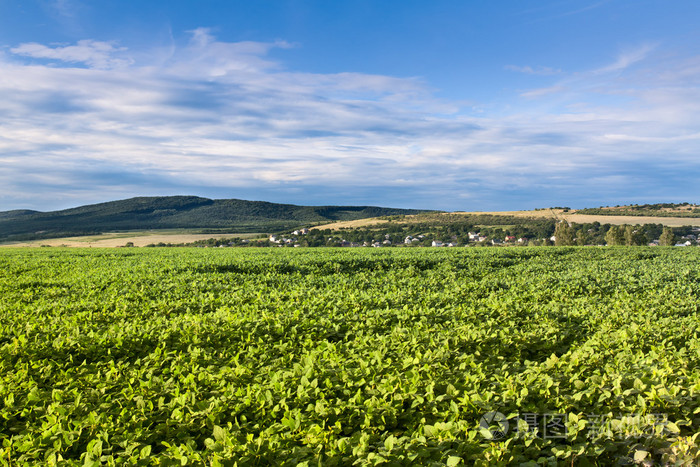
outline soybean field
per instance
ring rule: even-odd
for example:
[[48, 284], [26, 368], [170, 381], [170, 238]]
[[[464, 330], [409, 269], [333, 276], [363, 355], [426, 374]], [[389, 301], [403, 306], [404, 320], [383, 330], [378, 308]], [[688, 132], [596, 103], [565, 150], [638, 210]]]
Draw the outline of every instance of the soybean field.
[[551, 248], [351, 249], [59, 249], [3, 249], [0, 254], [0, 461], [4, 465], [303, 465], [694, 465], [700, 461], [696, 439], [700, 429], [700, 248]]

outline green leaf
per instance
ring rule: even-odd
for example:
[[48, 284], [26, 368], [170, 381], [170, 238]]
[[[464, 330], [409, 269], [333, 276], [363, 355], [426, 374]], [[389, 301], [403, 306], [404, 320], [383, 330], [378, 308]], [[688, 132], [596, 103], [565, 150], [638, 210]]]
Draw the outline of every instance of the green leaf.
[[675, 422], [669, 422], [664, 425], [664, 428], [675, 434], [676, 434], [680, 433], [680, 429]]
[[140, 451], [139, 455], [140, 459], [144, 459], [148, 458], [151, 454], [151, 446], [149, 445], [145, 445]]
[[224, 442], [227, 437], [227, 431], [220, 427], [215, 425], [213, 429], [213, 435], [215, 440], [219, 442]]
[[392, 435], [390, 435], [384, 442], [385, 449], [388, 451], [392, 451], [393, 450], [396, 438]]

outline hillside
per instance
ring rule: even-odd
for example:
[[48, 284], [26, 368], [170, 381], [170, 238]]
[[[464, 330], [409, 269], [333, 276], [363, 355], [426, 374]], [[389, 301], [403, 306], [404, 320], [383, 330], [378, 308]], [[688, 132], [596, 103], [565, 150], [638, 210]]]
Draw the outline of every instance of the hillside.
[[[615, 225], [659, 224], [673, 227], [690, 226], [700, 227], [700, 217], [680, 214], [675, 211], [646, 212], [643, 216], [639, 211], [629, 215], [627, 211], [610, 209], [602, 213], [596, 213], [602, 208], [574, 210], [570, 209], [552, 208], [524, 211], [483, 211], [461, 212], [431, 212], [402, 218], [401, 222], [405, 224], [431, 224], [437, 226], [464, 223], [471, 223], [475, 225], [497, 225], [534, 224], [544, 220], [565, 220], [570, 223], [583, 224], [595, 223]], [[341, 221], [317, 227], [323, 229], [339, 230], [369, 228], [380, 228], [392, 221], [385, 218], [369, 218], [350, 221]]]
[[590, 208], [578, 210], [575, 213], [590, 215], [621, 216], [670, 217], [700, 218], [700, 206], [685, 202], [687, 203], [664, 203], [616, 206], [608, 206], [597, 208]]
[[[435, 212], [406, 216], [396, 216], [331, 223], [315, 227], [300, 242], [300, 246], [329, 246], [392, 245], [431, 246], [435, 243], [454, 246], [510, 244], [525, 245], [552, 245], [558, 222], [567, 220], [574, 234], [571, 241], [578, 245], [644, 245], [661, 241], [664, 226], [669, 228], [679, 243], [696, 245], [700, 229], [700, 218], [658, 216], [639, 216], [578, 214], [567, 208], [552, 208], [528, 211], [476, 212]], [[610, 239], [607, 234], [614, 227]], [[623, 232], [624, 240], [616, 232]], [[627, 237], [627, 228], [633, 228]]]
[[168, 229], [224, 229], [241, 233], [275, 231], [323, 223], [352, 220], [381, 216], [416, 214], [424, 211], [405, 209], [398, 209], [369, 206], [306, 206], [234, 199], [219, 199], [215, 200], [193, 196], [171, 196], [167, 197], [141, 197], [83, 206], [59, 211], [45, 212], [22, 210], [0, 212], [0, 240], [19, 240], [93, 234], [118, 230]]

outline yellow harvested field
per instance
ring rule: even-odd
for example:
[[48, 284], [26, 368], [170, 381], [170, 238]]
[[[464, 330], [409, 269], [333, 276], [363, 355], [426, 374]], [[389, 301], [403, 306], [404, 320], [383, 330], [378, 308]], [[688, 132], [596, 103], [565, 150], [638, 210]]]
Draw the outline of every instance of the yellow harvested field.
[[51, 239], [46, 239], [4, 244], [0, 247], [39, 247], [43, 245], [52, 246], [109, 248], [120, 247], [129, 242], [138, 247], [142, 247], [150, 244], [165, 243], [171, 243], [175, 244], [186, 243], [213, 238], [224, 238], [239, 237], [244, 238], [259, 237], [259, 234], [222, 233], [208, 234], [158, 233], [140, 232], [123, 232], [121, 233], [108, 233], [100, 235], [71, 237]]
[[[625, 224], [661, 224], [674, 227], [690, 225], [695, 226], [700, 226], [700, 218], [678, 217], [625, 216], [613, 216], [578, 214], [573, 210], [566, 212], [560, 209], [543, 209], [539, 210], [517, 211], [502, 211], [446, 212], [442, 215], [487, 215], [508, 216], [532, 218], [549, 218], [566, 220], [570, 223], [576, 223], [580, 224], [598, 222], [602, 224], [620, 225]], [[352, 221], [340, 222], [318, 226], [313, 228], [337, 230], [343, 228], [354, 228], [376, 226], [390, 221], [380, 218], [370, 218]], [[411, 216], [404, 217], [400, 222], [422, 221], [422, 216]]]
[[580, 224], [598, 222], [602, 224], [620, 225], [627, 224], [661, 224], [674, 227], [690, 225], [693, 226], [700, 226], [700, 218], [678, 217], [629, 216], [597, 215], [581, 214], [577, 214], [572, 210], [568, 212], [561, 210], [545, 209], [547, 210], [519, 211], [489, 212], [469, 212], [451, 213], [454, 214], [481, 214], [538, 218], [552, 218]]
[[[379, 218], [368, 218], [366, 219], [362, 219], [350, 221], [344, 221], [328, 224], [324, 224], [316, 226], [311, 228], [311, 230], [320, 229], [327, 229], [336, 230], [344, 228], [353, 228], [364, 227], [388, 223], [389, 221], [385, 219]], [[410, 215], [405, 217], [411, 217]]]
[[687, 226], [700, 226], [700, 218], [676, 217], [662, 217], [640, 216], [611, 216], [589, 215], [582, 214], [578, 215], [574, 214], [566, 214], [559, 217], [567, 220], [567, 222], [586, 223], [598, 222], [602, 224], [608, 223], [613, 225], [630, 224], [634, 225], [641, 224], [661, 224], [672, 227]]
[[487, 212], [461, 212], [452, 214], [482, 214], [539, 218], [552, 218], [580, 224], [598, 222], [602, 224], [620, 225], [627, 224], [661, 224], [674, 227], [687, 225], [696, 226], [700, 226], [700, 218], [678, 217], [629, 216], [600, 215], [578, 214], [573, 210], [566, 212], [560, 209], [542, 209], [544, 210], [521, 211]]

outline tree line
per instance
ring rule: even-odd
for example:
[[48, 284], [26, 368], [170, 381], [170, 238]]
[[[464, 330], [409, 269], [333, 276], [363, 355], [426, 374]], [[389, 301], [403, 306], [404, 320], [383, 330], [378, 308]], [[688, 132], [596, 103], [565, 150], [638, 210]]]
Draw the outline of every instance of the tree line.
[[[634, 226], [630, 225], [623, 225], [619, 226], [611, 225], [607, 230], [604, 236], [606, 245], [617, 246], [623, 245], [630, 246], [642, 246], [657, 238], [650, 238], [648, 234], [649, 229], [639, 225]], [[556, 226], [554, 233], [554, 243], [558, 246], [585, 245], [589, 244], [590, 240], [587, 229], [576, 229], [570, 225], [567, 221], [560, 221]], [[658, 238], [660, 246], [671, 246], [675, 244], [676, 240], [676, 236], [671, 228], [664, 225]]]

